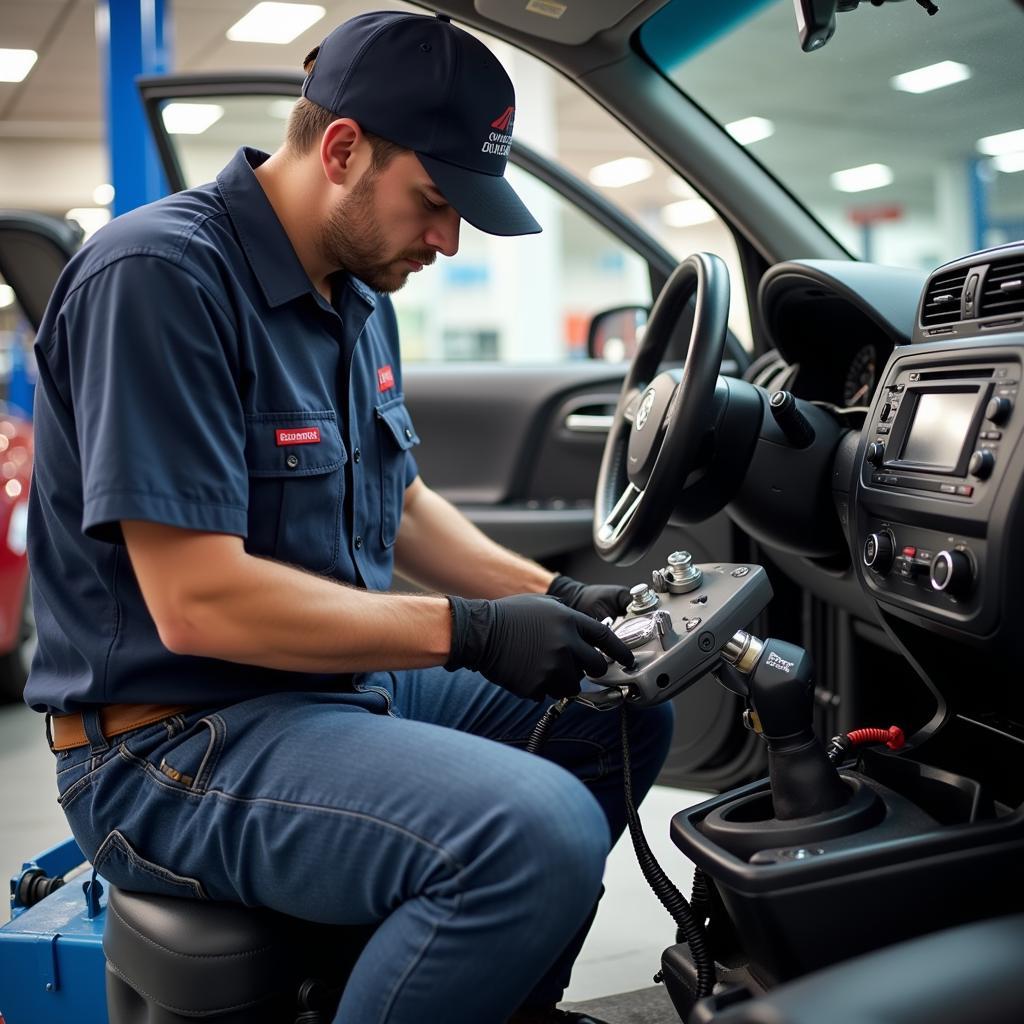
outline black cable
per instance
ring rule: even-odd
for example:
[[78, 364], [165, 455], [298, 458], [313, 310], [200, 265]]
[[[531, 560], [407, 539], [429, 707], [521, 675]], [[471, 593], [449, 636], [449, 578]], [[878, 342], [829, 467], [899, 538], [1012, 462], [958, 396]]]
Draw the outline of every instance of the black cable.
[[622, 705], [621, 725], [624, 791], [629, 829], [640, 868], [652, 890], [673, 918], [689, 947], [697, 974], [697, 999], [711, 995], [714, 983], [714, 968], [706, 943], [706, 934], [702, 923], [698, 921], [685, 898], [668, 878], [654, 856], [646, 840], [634, 802], [629, 749], [627, 704]]
[[570, 702], [569, 698], [565, 698], [550, 706], [535, 726], [525, 748], [528, 753], [538, 754], [546, 739], [546, 735], [554, 720], [562, 714]]

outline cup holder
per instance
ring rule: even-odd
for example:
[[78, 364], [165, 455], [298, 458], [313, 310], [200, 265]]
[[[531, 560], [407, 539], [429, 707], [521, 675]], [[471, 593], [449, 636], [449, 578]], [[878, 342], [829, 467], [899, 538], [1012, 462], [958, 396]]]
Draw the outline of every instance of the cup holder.
[[885, 814], [885, 806], [878, 793], [859, 778], [842, 776], [842, 783], [851, 790], [851, 798], [842, 807], [811, 816], [784, 820], [775, 819], [770, 789], [742, 797], [712, 810], [698, 825], [699, 830], [720, 847], [746, 860], [761, 850], [792, 846], [802, 846], [868, 829], [881, 821]]

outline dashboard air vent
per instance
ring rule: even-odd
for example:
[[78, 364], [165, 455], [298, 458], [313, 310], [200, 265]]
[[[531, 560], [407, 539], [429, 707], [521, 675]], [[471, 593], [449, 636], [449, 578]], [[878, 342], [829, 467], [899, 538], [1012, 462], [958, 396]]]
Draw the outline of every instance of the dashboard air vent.
[[927, 287], [922, 310], [922, 326], [926, 328], [957, 322], [961, 319], [961, 305], [963, 292], [967, 276], [967, 270], [963, 269], [932, 279]]
[[1024, 313], [1024, 257], [1018, 256], [992, 264], [986, 277], [980, 301], [979, 316], [984, 317]]

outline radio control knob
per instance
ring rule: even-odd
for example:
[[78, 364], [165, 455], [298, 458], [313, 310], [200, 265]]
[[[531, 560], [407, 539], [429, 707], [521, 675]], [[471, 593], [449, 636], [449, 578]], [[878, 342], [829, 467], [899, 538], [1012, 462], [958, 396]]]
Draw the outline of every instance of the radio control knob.
[[1010, 399], [1005, 397], [994, 397], [987, 403], [985, 414], [985, 418], [998, 425], [1006, 422], [1012, 409], [1012, 403]]
[[979, 449], [973, 453], [969, 462], [968, 471], [971, 475], [979, 479], [985, 479], [990, 476], [995, 464], [995, 457], [991, 450], [985, 449]]
[[936, 554], [932, 562], [930, 572], [931, 587], [936, 591], [959, 597], [966, 595], [971, 589], [973, 582], [973, 571], [970, 559], [963, 552], [943, 550]]
[[879, 533], [872, 533], [866, 538], [863, 549], [863, 563], [870, 569], [880, 575], [885, 575], [892, 566], [895, 552], [895, 546], [892, 534], [888, 531], [883, 531]]
[[870, 443], [867, 448], [866, 454], [866, 458], [868, 462], [874, 465], [881, 465], [884, 455], [885, 448], [884, 443], [876, 441]]

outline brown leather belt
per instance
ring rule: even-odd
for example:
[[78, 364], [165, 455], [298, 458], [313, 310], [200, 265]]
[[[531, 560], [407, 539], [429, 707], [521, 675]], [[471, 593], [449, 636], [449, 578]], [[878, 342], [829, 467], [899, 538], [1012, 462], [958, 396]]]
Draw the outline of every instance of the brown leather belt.
[[[103, 735], [109, 738], [193, 709], [189, 706], [147, 704], [117, 704], [100, 707], [100, 724]], [[83, 716], [81, 712], [51, 717], [52, 749], [60, 751], [70, 749], [87, 744], [89, 740], [85, 731]]]

